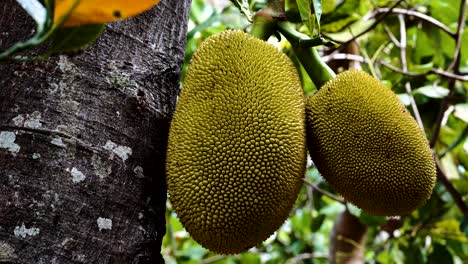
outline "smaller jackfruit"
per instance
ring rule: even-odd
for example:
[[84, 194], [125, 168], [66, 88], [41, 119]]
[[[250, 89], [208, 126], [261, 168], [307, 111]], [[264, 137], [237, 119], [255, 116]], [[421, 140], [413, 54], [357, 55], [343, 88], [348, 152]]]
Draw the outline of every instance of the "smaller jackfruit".
[[307, 142], [310, 154], [319, 171], [329, 184], [347, 200], [370, 213], [381, 215], [400, 215], [409, 213], [425, 203], [430, 196], [435, 183], [436, 175], [435, 164], [426, 137], [413, 118], [395, 94], [376, 79], [361, 71], [342, 72], [334, 79], [328, 82], [315, 94], [307, 99], [306, 106], [307, 132]]

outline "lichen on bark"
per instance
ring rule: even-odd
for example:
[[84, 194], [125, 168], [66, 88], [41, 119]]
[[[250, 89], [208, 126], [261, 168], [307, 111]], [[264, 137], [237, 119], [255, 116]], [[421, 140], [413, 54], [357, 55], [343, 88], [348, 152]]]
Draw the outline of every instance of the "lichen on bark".
[[[94, 44], [77, 53], [56, 55], [44, 62], [0, 64], [0, 130], [9, 141], [0, 147], [0, 199], [3, 203], [0, 209], [0, 257], [13, 259], [14, 263], [157, 263], [163, 262], [160, 252], [165, 229], [164, 215], [166, 198], [164, 163], [168, 129], [179, 88], [179, 76], [185, 49], [186, 29], [190, 0], [180, 1], [163, 1], [153, 9], [129, 20], [108, 24], [103, 34]], [[6, 0], [0, 9], [0, 50], [9, 47], [16, 41], [30, 37], [34, 23], [14, 0]]]

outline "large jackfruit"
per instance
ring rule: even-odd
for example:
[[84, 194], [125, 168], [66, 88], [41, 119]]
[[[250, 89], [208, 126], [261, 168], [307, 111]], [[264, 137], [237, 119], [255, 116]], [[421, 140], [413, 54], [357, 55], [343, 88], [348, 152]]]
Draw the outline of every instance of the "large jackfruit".
[[395, 94], [377, 80], [363, 72], [354, 70], [341, 73], [333, 80], [328, 82], [315, 94], [307, 99], [306, 106], [307, 130], [307, 140], [310, 154], [319, 171], [329, 184], [346, 199], [364, 210], [377, 215], [400, 215], [409, 213], [426, 202], [432, 192], [436, 177], [435, 164], [425, 136], [413, 118]]
[[166, 167], [169, 198], [181, 222], [196, 241], [211, 251], [227, 254], [239, 253], [257, 245], [270, 236], [286, 219], [294, 203], [301, 185], [305, 167], [306, 146], [305, 139], [305, 106], [301, 84], [296, 70], [289, 58], [271, 45], [240, 31], [226, 31], [205, 40], [193, 56], [170, 128]]

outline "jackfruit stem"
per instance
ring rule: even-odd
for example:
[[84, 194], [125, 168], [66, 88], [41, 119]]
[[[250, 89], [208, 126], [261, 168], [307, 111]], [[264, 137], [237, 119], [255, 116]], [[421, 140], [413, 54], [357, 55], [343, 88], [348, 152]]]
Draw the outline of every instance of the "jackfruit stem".
[[316, 86], [318, 90], [328, 81], [333, 79], [337, 76], [330, 67], [324, 62], [322, 60], [315, 47], [308, 48], [304, 48], [298, 47], [295, 51], [306, 71]]
[[290, 27], [287, 23], [282, 22], [278, 23], [277, 27], [280, 33], [285, 36], [292, 46], [295, 53], [299, 59], [304, 68], [315, 85], [319, 89], [328, 81], [333, 79], [337, 76], [330, 67], [322, 60], [315, 47], [305, 47], [299, 43], [306, 41], [311, 39], [306, 35], [298, 32]]

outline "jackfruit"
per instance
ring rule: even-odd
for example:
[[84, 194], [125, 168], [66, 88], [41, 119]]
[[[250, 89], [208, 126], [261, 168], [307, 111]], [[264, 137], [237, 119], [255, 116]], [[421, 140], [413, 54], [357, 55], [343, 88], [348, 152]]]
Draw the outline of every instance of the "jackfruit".
[[282, 225], [293, 206], [303, 181], [306, 156], [305, 121], [305, 100], [296, 68], [287, 56], [273, 46], [241, 31], [224, 31], [205, 40], [192, 58], [170, 127], [166, 166], [169, 199], [181, 222], [194, 240], [211, 251], [224, 254], [236, 254], [258, 245]]
[[306, 100], [307, 143], [311, 157], [320, 173], [331, 186], [347, 200], [369, 213], [389, 216], [407, 214], [424, 204], [431, 194], [435, 183], [436, 175], [435, 164], [426, 137], [411, 115], [393, 92], [365, 72], [353, 70], [341, 73], [334, 79], [328, 82], [316, 93]]

